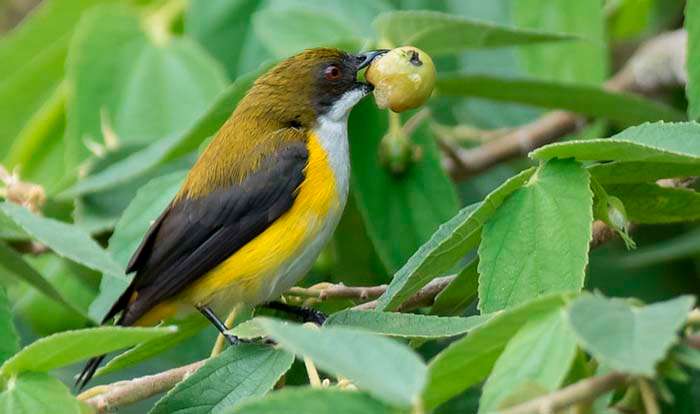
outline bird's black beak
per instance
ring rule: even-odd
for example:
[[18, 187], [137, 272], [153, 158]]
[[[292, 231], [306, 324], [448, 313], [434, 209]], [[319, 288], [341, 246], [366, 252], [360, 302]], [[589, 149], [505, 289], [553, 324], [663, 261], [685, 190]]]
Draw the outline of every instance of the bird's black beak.
[[358, 64], [357, 65], [357, 69], [358, 71], [370, 65], [373, 60], [378, 57], [388, 52], [390, 49], [378, 49], [361, 53], [356, 56]]

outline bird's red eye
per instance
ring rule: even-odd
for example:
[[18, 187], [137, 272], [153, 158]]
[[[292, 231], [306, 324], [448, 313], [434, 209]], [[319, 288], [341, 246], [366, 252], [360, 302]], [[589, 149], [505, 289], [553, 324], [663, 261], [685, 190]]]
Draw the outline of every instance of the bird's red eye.
[[341, 78], [341, 71], [339, 67], [335, 65], [330, 65], [324, 69], [324, 77], [328, 80], [333, 81], [337, 80]]

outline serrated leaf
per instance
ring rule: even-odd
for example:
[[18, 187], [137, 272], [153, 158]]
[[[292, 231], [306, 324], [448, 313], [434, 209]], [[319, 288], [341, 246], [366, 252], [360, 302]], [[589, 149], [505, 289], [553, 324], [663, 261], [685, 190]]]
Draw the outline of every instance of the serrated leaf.
[[521, 305], [506, 310], [496, 314], [488, 321], [473, 330], [466, 336], [452, 343], [430, 361], [428, 368], [428, 381], [423, 394], [423, 399], [426, 409], [432, 409], [456, 396], [471, 386], [485, 379], [508, 342], [526, 322], [548, 314], [564, 305], [566, 301], [567, 295], [558, 294], [542, 297]]
[[586, 266], [588, 262], [588, 249], [591, 238], [592, 208], [592, 195], [587, 171], [578, 163], [572, 160], [551, 160], [539, 168], [528, 184], [511, 194], [484, 226], [479, 252], [479, 308], [486, 313], [497, 311], [529, 300], [548, 293], [580, 290], [583, 286]]
[[489, 319], [489, 316], [455, 317], [443, 317], [427, 315], [409, 314], [392, 312], [359, 311], [351, 310], [346, 310], [330, 315], [323, 326], [339, 326], [359, 329], [389, 336], [416, 338], [444, 338], [464, 334], [477, 327]]
[[99, 272], [106, 272], [114, 274], [123, 274], [123, 270], [104, 249], [99, 246], [91, 237], [76, 226], [48, 218], [42, 217], [34, 214], [22, 206], [9, 202], [2, 202], [0, 206], [0, 211], [34, 238], [44, 244], [57, 254]]
[[[108, 250], [120, 265], [126, 267], [131, 256], [140, 243], [151, 224], [164, 210], [176, 194], [185, 176], [185, 172], [175, 172], [152, 180], [140, 189], [119, 220], [110, 239]], [[128, 276], [106, 272], [102, 277], [100, 285], [100, 292], [90, 306], [89, 314], [96, 320], [101, 320], [129, 284], [132, 276]]]
[[81, 21], [72, 40], [66, 66], [67, 78], [74, 89], [68, 102], [66, 154], [68, 167], [75, 167], [89, 155], [85, 140], [104, 142], [103, 131], [106, 124], [122, 143], [150, 143], [156, 140], [183, 132], [195, 122], [226, 84], [226, 78], [221, 67], [195, 43], [186, 38], [173, 38], [157, 45], [143, 33], [138, 13], [126, 7], [106, 6], [92, 9]]
[[7, 380], [5, 388], [0, 394], [0, 412], [11, 414], [35, 414], [39, 413], [72, 414], [82, 414], [80, 403], [71, 393], [69, 389], [61, 382], [45, 373], [35, 372], [28, 372]]
[[5, 290], [1, 285], [0, 287], [0, 333], [2, 333], [0, 336], [0, 364], [4, 363], [7, 359], [16, 353], [19, 349], [19, 339], [13, 323], [13, 316], [11, 310], [10, 303]]
[[350, 115], [349, 134], [353, 143], [350, 147], [352, 167], [353, 194], [366, 225], [368, 233], [382, 262], [390, 272], [396, 271], [427, 241], [440, 225], [448, 220], [458, 212], [459, 205], [454, 186], [442, 168], [438, 148], [426, 125], [418, 128], [412, 136], [412, 141], [421, 148], [422, 156], [402, 176], [395, 176], [379, 162], [377, 149], [388, 126], [387, 112], [378, 110], [374, 104], [367, 99], [356, 107]]
[[260, 73], [256, 72], [242, 76], [223, 91], [209, 108], [191, 127], [184, 132], [164, 138], [131, 155], [119, 162], [94, 175], [86, 178], [61, 194], [65, 198], [72, 198], [84, 194], [107, 189], [122, 184], [151, 171], [159, 165], [178, 158], [196, 149], [207, 138], [215, 134], [231, 114], [240, 100]]
[[569, 321], [582, 346], [600, 362], [616, 370], [637, 375], [654, 376], [656, 364], [662, 360], [670, 348], [678, 339], [677, 333], [687, 319], [687, 315], [696, 300], [690, 296], [683, 296], [667, 301], [640, 307], [635, 307], [621, 299], [610, 299], [598, 296], [586, 295], [575, 300], [570, 306], [568, 312]]
[[565, 379], [576, 354], [577, 347], [576, 338], [569, 326], [564, 313], [557, 309], [546, 315], [525, 324], [509, 342], [495, 364], [483, 388], [479, 406], [479, 413], [486, 413], [510, 406], [514, 393], [527, 387], [536, 387], [544, 393], [552, 392], [561, 386]]
[[648, 162], [641, 161], [637, 162], [611, 162], [595, 164], [588, 167], [589, 172], [602, 184], [629, 184], [643, 182], [654, 182], [660, 179], [667, 178], [678, 178], [696, 176], [700, 175], [700, 162], [696, 163], [678, 163]]
[[661, 187], [655, 184], [645, 183], [633, 184], [606, 185], [605, 188], [608, 193], [619, 198], [623, 203], [629, 219], [633, 222], [643, 224], [655, 224], [691, 221], [700, 219], [700, 194], [690, 189]]
[[455, 315], [460, 315], [464, 313], [469, 305], [475, 300], [478, 290], [478, 258], [476, 258], [461, 270], [453, 281], [435, 297], [434, 302], [431, 308], [431, 313], [444, 316]]
[[5, 362], [0, 368], [0, 374], [6, 378], [15, 374], [28, 371], [47, 371], [74, 363], [87, 358], [100, 355], [137, 344], [154, 338], [175, 333], [176, 329], [170, 327], [152, 328], [104, 326], [100, 327], [62, 332], [39, 339], [26, 347]]
[[384, 13], [378, 16], [374, 24], [380, 36], [396, 46], [405, 45], [412, 45], [434, 55], [454, 53], [468, 49], [509, 46], [576, 39], [570, 35], [537, 31], [504, 26], [439, 12], [409, 10]]
[[163, 337], [159, 337], [145, 341], [127, 350], [111, 359], [102, 367], [97, 370], [95, 374], [96, 377], [118, 371], [153, 357], [157, 356], [196, 334], [209, 325], [208, 321], [202, 317], [200, 313], [195, 313], [180, 321], [174, 321], [171, 325], [177, 327], [177, 332]]
[[553, 158], [568, 158], [572, 157], [582, 161], [587, 160], [638, 162], [655, 163], [675, 163], [696, 164], [700, 162], [700, 124], [694, 122], [674, 123], [657, 122], [644, 124], [629, 128], [608, 139], [598, 139], [582, 140], [551, 144], [540, 148], [530, 153], [531, 158], [539, 160], [547, 160]]
[[671, 121], [680, 121], [685, 119], [685, 115], [669, 106], [634, 95], [607, 91], [603, 88], [589, 85], [532, 79], [520, 79], [478, 75], [447, 74], [439, 77], [436, 84], [436, 91], [442, 96], [477, 97], [508, 102], [514, 102], [554, 109], [561, 109], [620, 122], [626, 124], [637, 124], [648, 121], [664, 120]]
[[316, 329], [260, 317], [256, 322], [283, 348], [298, 355], [308, 356], [323, 370], [335, 375], [340, 375], [347, 378], [359, 388], [384, 401], [401, 406], [409, 406], [417, 402], [425, 383], [426, 368], [421, 358], [409, 348], [387, 338], [357, 330], [337, 327]]
[[482, 225], [493, 214], [508, 195], [526, 183], [534, 172], [534, 168], [524, 171], [507, 181], [488, 195], [482, 203], [466, 207], [450, 220], [440, 226], [427, 242], [420, 247], [394, 276], [387, 290], [378, 300], [376, 310], [394, 310], [405, 300], [435, 277], [447, 271], [459, 261], [470, 250], [478, 244]]
[[284, 351], [263, 345], [242, 344], [228, 349], [217, 357], [209, 360], [193, 374], [178, 384], [156, 403], [149, 414], [197, 414], [220, 413], [252, 397], [263, 395], [268, 392], [291, 366], [295, 356]]
[[403, 410], [388, 406], [363, 392], [347, 391], [336, 389], [306, 388], [286, 388], [265, 397], [249, 401], [224, 412], [223, 414], [276, 414], [280, 413], [293, 414], [408, 414], [408, 410]]

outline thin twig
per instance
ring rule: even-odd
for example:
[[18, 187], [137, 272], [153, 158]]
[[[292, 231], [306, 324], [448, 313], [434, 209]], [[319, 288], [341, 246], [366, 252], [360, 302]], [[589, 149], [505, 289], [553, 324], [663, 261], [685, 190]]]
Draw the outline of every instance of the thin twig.
[[[445, 165], [454, 179], [462, 180], [478, 174], [497, 164], [519, 156], [525, 155], [532, 150], [557, 140], [561, 137], [579, 130], [585, 123], [585, 118], [571, 112], [553, 111], [532, 122], [517, 128], [512, 132], [472, 149], [459, 149], [456, 157], [452, 154], [445, 159]], [[688, 34], [682, 29], [657, 36], [641, 46], [619, 73], [605, 83], [605, 88], [612, 91], [621, 91], [646, 93], [668, 86], [684, 84], [687, 80], [685, 69], [685, 53]]]
[[188, 365], [176, 368], [153, 375], [146, 376], [126, 381], [122, 381], [105, 386], [98, 387], [106, 387], [106, 391], [93, 396], [91, 394], [91, 390], [87, 390], [82, 395], [90, 396], [83, 401], [93, 407], [97, 413], [102, 413], [110, 411], [118, 407], [134, 403], [168, 390], [172, 388], [179, 382], [199, 369], [205, 363], [205, 359]]
[[629, 378], [627, 375], [619, 373], [612, 373], [602, 376], [588, 378], [573, 384], [554, 392], [507, 409], [500, 410], [500, 414], [536, 414], [553, 413], [571, 406], [575, 404], [589, 402], [593, 400], [597, 397], [625, 384]]

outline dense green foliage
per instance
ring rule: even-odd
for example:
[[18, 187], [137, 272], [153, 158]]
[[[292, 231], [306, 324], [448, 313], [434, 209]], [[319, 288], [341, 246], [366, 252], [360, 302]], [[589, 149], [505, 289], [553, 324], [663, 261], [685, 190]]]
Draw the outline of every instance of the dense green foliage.
[[[594, 401], [572, 401], [581, 411], [602, 414], [618, 411], [700, 413], [700, 358], [696, 301], [700, 283], [700, 202], [695, 179], [700, 173], [700, 59], [700, 0], [324, 0], [45, 0], [0, 38], [0, 284], [0, 413], [86, 413], [94, 410], [69, 387], [86, 358], [120, 350], [97, 373], [96, 384], [161, 372], [207, 358], [200, 369], [152, 399], [118, 409], [125, 413], [456, 413], [498, 412], [574, 384], [619, 372], [624, 380], [593, 395]], [[210, 354], [216, 338], [214, 329], [197, 313], [159, 326], [131, 328], [96, 326], [130, 281], [123, 269], [151, 223], [168, 204], [202, 148], [228, 117], [256, 77], [276, 61], [308, 47], [333, 46], [355, 51], [406, 44], [418, 46], [433, 56], [438, 70], [437, 88], [426, 108], [399, 116], [381, 110], [368, 98], [354, 109], [349, 122], [352, 180], [350, 200], [337, 231], [301, 287], [284, 296], [288, 302], [312, 306], [330, 315], [320, 329], [281, 320], [286, 315], [240, 308], [236, 312], [234, 333], [253, 342]], [[603, 87], [640, 43], [668, 30], [687, 29], [687, 76], [646, 96]], [[577, 127], [534, 141], [519, 141], [521, 158], [500, 156], [492, 141], [518, 139], [551, 108], [578, 113]], [[323, 282], [387, 288], [326, 297]], [[456, 155], [477, 153], [484, 164], [450, 177]], [[0, 2], [0, 24], [8, 11], [13, 3]], [[374, 309], [350, 309], [376, 298]], [[275, 347], [254, 339], [262, 336], [275, 340]], [[614, 236], [597, 234], [603, 222]]]

